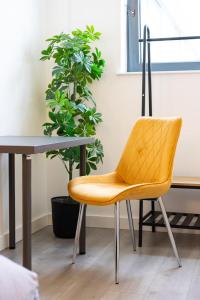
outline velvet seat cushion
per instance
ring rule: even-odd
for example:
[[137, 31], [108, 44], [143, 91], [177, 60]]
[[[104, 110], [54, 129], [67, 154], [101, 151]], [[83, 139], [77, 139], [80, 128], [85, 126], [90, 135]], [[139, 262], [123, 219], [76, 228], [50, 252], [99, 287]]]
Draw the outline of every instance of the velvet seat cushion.
[[128, 184], [124, 182], [118, 177], [116, 172], [97, 176], [85, 176], [76, 178], [69, 182], [68, 186], [68, 190], [71, 197], [78, 202], [87, 204], [92, 205], [97, 205], [101, 206], [108, 205], [115, 203], [116, 201], [120, 201], [126, 199], [133, 199], [152, 198], [156, 198], [165, 193], [168, 189], [170, 182], [168, 181], [161, 183], [144, 183], [132, 185]]

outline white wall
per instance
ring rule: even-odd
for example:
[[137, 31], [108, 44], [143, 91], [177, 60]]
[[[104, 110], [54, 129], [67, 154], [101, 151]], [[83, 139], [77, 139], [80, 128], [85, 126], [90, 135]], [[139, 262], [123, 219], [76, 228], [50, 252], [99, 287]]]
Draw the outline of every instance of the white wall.
[[[125, 38], [120, 34], [124, 31], [121, 28], [121, 0], [100, 1], [94, 0], [86, 0], [84, 1], [72, 0], [65, 2], [65, 8], [62, 13], [57, 15], [58, 23], [58, 32], [63, 30], [64, 25], [66, 21], [70, 30], [77, 27], [84, 28], [86, 24], [94, 24], [96, 29], [102, 33], [102, 38], [97, 47], [101, 49], [106, 60], [106, 69], [102, 79], [94, 84], [92, 88], [97, 102], [98, 110], [103, 113], [103, 124], [99, 127], [98, 134], [102, 141], [104, 146], [105, 157], [103, 166], [99, 168], [98, 173], [103, 173], [114, 169], [118, 160], [133, 123], [140, 114], [141, 100], [141, 75], [117, 75], [121, 68], [121, 41]], [[153, 74], [153, 105], [154, 115], [159, 116], [170, 116], [181, 115], [184, 121], [183, 128], [176, 157], [175, 166], [175, 174], [196, 176], [200, 176], [200, 144], [198, 140], [200, 123], [200, 92], [199, 87], [200, 73], [187, 73], [167, 74]], [[165, 198], [167, 209], [172, 210], [200, 212], [200, 196], [199, 191], [179, 190], [171, 190]], [[52, 195], [65, 193], [65, 186], [62, 184], [67, 180], [65, 174], [60, 162], [52, 161], [48, 163], [48, 170], [54, 170], [54, 173], [48, 172], [48, 198]], [[100, 222], [104, 219], [91, 216], [108, 217], [113, 215], [113, 207], [90, 207], [88, 210], [88, 220], [90, 225]], [[68, 7], [70, 11], [70, 19], [63, 13]], [[57, 0], [54, 7], [59, 6], [59, 0]], [[135, 210], [134, 214], [137, 219], [138, 211]], [[121, 216], [125, 216], [124, 208]], [[139, 206], [135, 203], [135, 207]]]
[[[62, 32], [70, 32], [70, 21], [71, 17], [70, 0], [62, 0], [56, 1], [52, 0], [48, 1], [48, 0], [47, 19], [47, 37], [51, 37], [53, 35], [58, 34]], [[50, 199], [55, 196], [61, 196], [66, 194], [66, 188], [68, 176], [63, 166], [61, 161], [57, 159], [47, 160], [47, 201], [49, 212], [51, 212], [51, 204]], [[51, 75], [52, 63], [50, 62], [46, 62], [46, 78], [45, 89], [48, 84], [52, 79]]]
[[[1, 93], [0, 102], [1, 106], [0, 115], [0, 135], [42, 135], [41, 125], [46, 118], [46, 111], [44, 101], [44, 92], [51, 77], [51, 63], [39, 62], [40, 52], [45, 46], [44, 38], [63, 31], [68, 32], [77, 27], [84, 28], [86, 24], [94, 24], [97, 30], [102, 32], [102, 38], [98, 45], [106, 60], [106, 69], [102, 79], [92, 85], [92, 89], [97, 102], [98, 110], [102, 112], [104, 121], [98, 130], [98, 136], [103, 141], [105, 155], [104, 164], [99, 167], [98, 173], [104, 173], [114, 169], [117, 163], [127, 137], [134, 122], [140, 114], [141, 98], [141, 75], [119, 75], [118, 73], [121, 68], [121, 44], [123, 39], [121, 27], [121, 0], [100, 1], [94, 0], [79, 1], [75, 0], [28, 0], [8, 0], [1, 3], [0, 20], [0, 34], [1, 38], [0, 57], [0, 89]], [[179, 73], [175, 74], [153, 74], [153, 94], [154, 114], [158, 116], [165, 116], [182, 115], [184, 123], [175, 163], [175, 174], [199, 176], [200, 168], [199, 117], [200, 106], [199, 97], [199, 85], [200, 73]], [[50, 161], [45, 159], [43, 155], [33, 156], [33, 219], [36, 219], [35, 225], [36, 229], [47, 224], [47, 216], [50, 211], [50, 200], [52, 196], [65, 194], [67, 177], [61, 162], [54, 160]], [[199, 191], [171, 190], [165, 198], [167, 209], [200, 212]], [[1, 241], [8, 229], [8, 186], [7, 155], [0, 155], [0, 247], [2, 246]], [[88, 212], [88, 225], [105, 225], [107, 219], [109, 227], [112, 220], [113, 211], [112, 207], [89, 207]], [[21, 158], [17, 157], [16, 187], [18, 239], [20, 237], [21, 231]], [[124, 207], [121, 216], [126, 216]], [[136, 208], [134, 215], [137, 219], [138, 214]], [[139, 205], [134, 203], [135, 208]]]
[[[41, 49], [44, 47], [44, 36], [46, 36], [46, 6], [44, 7], [45, 2], [38, 0], [9, 0], [1, 2], [0, 19], [0, 37], [1, 41], [0, 54], [0, 96], [0, 135], [42, 135], [41, 125], [45, 120], [45, 115], [46, 111], [44, 101], [44, 80], [45, 72], [43, 63], [39, 61]], [[36, 227], [44, 225], [44, 221], [43, 216], [47, 214], [46, 185], [46, 159], [41, 155], [33, 156], [33, 219], [36, 219]], [[0, 222], [0, 247], [6, 244], [5, 238], [8, 227], [8, 166], [7, 155], [0, 155]], [[21, 239], [21, 156], [16, 156], [16, 211], [17, 239]]]

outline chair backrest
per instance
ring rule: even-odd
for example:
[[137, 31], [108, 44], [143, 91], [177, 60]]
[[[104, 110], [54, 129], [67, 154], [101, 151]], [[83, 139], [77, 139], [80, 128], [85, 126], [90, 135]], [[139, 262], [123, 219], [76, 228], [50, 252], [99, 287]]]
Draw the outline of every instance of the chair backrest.
[[177, 143], [179, 136], [182, 123], [182, 118], [164, 118], [142, 117], [136, 123], [130, 135], [127, 143], [116, 171], [121, 178], [128, 184], [147, 183], [155, 182], [160, 183], [170, 180], [172, 176], [173, 162]]

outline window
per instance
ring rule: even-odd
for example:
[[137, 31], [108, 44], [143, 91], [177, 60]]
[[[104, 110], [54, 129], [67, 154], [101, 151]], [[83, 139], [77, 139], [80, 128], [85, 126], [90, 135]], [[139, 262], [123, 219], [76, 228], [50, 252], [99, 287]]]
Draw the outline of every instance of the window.
[[[142, 38], [144, 25], [146, 24], [150, 29], [151, 38], [190, 36], [200, 36], [200, 23], [199, 19], [200, 1], [196, 0], [128, 0], [127, 5], [127, 35], [128, 39], [127, 46], [128, 51], [127, 55], [128, 67], [128, 71], [141, 71], [142, 55], [142, 43], [138, 42], [139, 38]], [[157, 71], [182, 70], [200, 70], [200, 39], [193, 40], [166, 41], [156, 42], [151, 42], [151, 54], [152, 70]]]

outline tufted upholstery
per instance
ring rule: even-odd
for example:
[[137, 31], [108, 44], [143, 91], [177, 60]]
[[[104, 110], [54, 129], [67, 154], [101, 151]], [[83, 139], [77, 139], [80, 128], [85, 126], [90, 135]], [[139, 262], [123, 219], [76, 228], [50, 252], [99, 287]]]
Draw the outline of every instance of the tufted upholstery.
[[181, 118], [150, 118], [140, 118], [136, 123], [131, 133], [119, 163], [115, 171], [111, 173], [103, 175], [78, 177], [69, 182], [68, 187], [69, 195], [74, 199], [82, 203], [97, 205], [107, 205], [123, 200], [128, 199], [157, 198], [167, 192], [171, 184], [173, 161], [182, 122]]
[[138, 120], [131, 133], [119, 164], [116, 171], [127, 184], [135, 184], [143, 182], [163, 182], [169, 180], [172, 174], [172, 167], [174, 155], [181, 125], [181, 120], [172, 118], [164, 119], [146, 118], [142, 118]]

